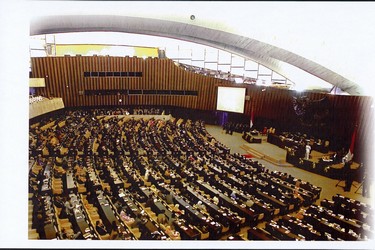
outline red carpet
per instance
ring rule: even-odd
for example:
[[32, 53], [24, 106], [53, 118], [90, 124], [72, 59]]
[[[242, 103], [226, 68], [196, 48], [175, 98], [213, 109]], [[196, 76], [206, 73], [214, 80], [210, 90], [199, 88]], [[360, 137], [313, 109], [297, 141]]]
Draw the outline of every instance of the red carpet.
[[250, 154], [243, 154], [244, 157], [249, 158], [253, 158], [254, 156]]

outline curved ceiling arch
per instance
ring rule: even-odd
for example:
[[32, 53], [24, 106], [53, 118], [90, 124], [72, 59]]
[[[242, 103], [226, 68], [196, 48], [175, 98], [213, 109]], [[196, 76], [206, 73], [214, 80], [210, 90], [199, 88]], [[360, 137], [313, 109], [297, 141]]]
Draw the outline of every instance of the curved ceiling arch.
[[121, 32], [130, 33], [160, 36], [183, 40], [197, 43], [218, 48], [237, 54], [255, 61], [281, 74], [290, 79], [294, 79], [288, 72], [283, 69], [282, 62], [292, 65], [338, 87], [344, 91], [352, 95], [365, 95], [361, 87], [352, 81], [334, 72], [323, 66], [294, 53], [286, 50], [254, 39], [223, 31], [189, 24], [172, 21], [156, 19], [126, 16], [106, 15], [59, 15], [57, 16], [46, 16], [35, 18], [30, 22], [30, 35], [36, 35], [57, 33], [78, 32], [101, 31]]

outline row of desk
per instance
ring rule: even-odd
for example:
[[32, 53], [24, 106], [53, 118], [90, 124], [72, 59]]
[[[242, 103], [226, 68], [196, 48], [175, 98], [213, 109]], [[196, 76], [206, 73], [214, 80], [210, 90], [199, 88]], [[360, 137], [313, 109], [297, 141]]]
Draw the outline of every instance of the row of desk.
[[201, 194], [195, 190], [190, 186], [188, 186], [186, 190], [190, 193], [193, 198], [194, 202], [202, 201], [206, 208], [209, 213], [209, 214], [213, 214], [214, 216], [219, 217], [221, 218], [221, 222], [224, 226], [222, 227], [229, 226], [229, 228], [230, 232], [235, 233], [239, 231], [240, 227], [240, 225], [244, 223], [240, 217], [234, 214], [231, 210], [226, 207], [221, 207], [217, 205], [212, 201]]
[[58, 236], [56, 235], [57, 229], [57, 221], [55, 216], [55, 212], [53, 204], [52, 198], [49, 194], [45, 194], [47, 195], [42, 196], [45, 218], [43, 222], [41, 223], [44, 223], [44, 228], [45, 238], [48, 239], [54, 239]]
[[51, 178], [52, 172], [52, 165], [47, 163], [44, 168], [43, 175], [44, 176], [40, 186], [40, 189], [41, 195], [51, 195], [52, 193], [52, 187], [51, 182], [52, 182]]
[[247, 223], [249, 223], [249, 225], [253, 224], [257, 221], [260, 216], [260, 213], [256, 213], [253, 209], [246, 206], [241, 206], [245, 204], [240, 204], [231, 199], [230, 197], [224, 194], [207, 183], [199, 180], [196, 182], [202, 190], [210, 194], [210, 195], [218, 197], [223, 203], [225, 205], [231, 209], [233, 211], [239, 214], [240, 216], [245, 218]]
[[[190, 226], [197, 228], [204, 234], [209, 232], [209, 239], [217, 239], [221, 234], [223, 226], [212, 218], [211, 216], [200, 211], [188, 200], [182, 195], [178, 194], [167, 185], [161, 182], [160, 188], [172, 195], [173, 201], [180, 206], [180, 210], [184, 210], [184, 214], [176, 216], [181, 217], [188, 223], [183, 227], [188, 228], [190, 224]], [[201, 234], [200, 237], [204, 237]]]
[[[237, 187], [233, 186], [229, 186], [229, 184], [224, 181], [220, 181], [216, 183], [218, 188], [222, 188], [227, 191], [225, 192], [230, 192], [235, 191], [237, 196], [246, 204], [247, 201], [252, 200], [253, 204], [249, 209], [253, 211], [256, 211], [257, 214], [259, 214], [258, 218], [253, 218], [257, 221], [252, 221], [255, 222], [260, 221], [263, 219], [270, 219], [275, 214], [275, 210], [274, 206], [269, 203], [265, 202], [264, 199], [262, 199], [261, 195], [257, 195], [255, 192], [250, 194], [249, 192], [245, 192], [244, 190], [239, 190]], [[232, 177], [231, 179], [232, 181], [236, 178]]]
[[77, 187], [74, 178], [74, 174], [72, 169], [68, 169], [70, 170], [66, 171], [66, 189], [64, 190], [67, 190], [69, 194], [77, 193]]
[[[284, 132], [281, 135], [277, 134], [268, 133], [267, 138], [267, 142], [276, 145], [281, 148], [289, 147], [290, 148], [294, 147], [298, 147], [302, 148], [301, 152], [305, 150], [305, 146], [306, 144], [310, 144], [313, 151], [314, 150], [323, 153], [328, 153], [329, 148], [327, 144], [327, 146], [323, 143], [317, 143], [315, 142], [311, 143], [311, 139], [304, 138], [302, 137], [298, 138], [298, 140], [291, 138], [289, 138], [284, 135], [288, 134]], [[301, 142], [302, 140], [304, 143], [303, 145]]]
[[195, 227], [188, 224], [185, 219], [182, 218], [177, 214], [172, 211], [166, 202], [162, 200], [153, 192], [149, 188], [142, 186], [144, 187], [140, 187], [141, 190], [146, 197], [152, 197], [154, 201], [151, 206], [152, 211], [158, 214], [163, 212], [168, 220], [168, 224], [174, 226], [175, 230], [179, 232], [181, 236], [181, 239], [186, 240], [195, 240], [200, 239], [201, 235], [200, 231]]
[[[139, 214], [145, 213], [141, 205], [149, 195], [153, 195], [148, 188], [143, 187], [147, 183], [142, 180], [146, 170], [150, 173], [148, 180], [160, 190], [167, 189], [173, 200], [177, 204], [185, 211], [184, 215], [177, 215], [176, 220], [163, 199], [157, 199], [151, 207], [154, 212], [166, 211], [166, 215], [180, 233], [183, 238], [188, 239], [202, 238], [203, 234], [209, 233], [209, 239], [219, 239], [228, 226], [232, 232], [236, 232], [241, 225], [255, 225], [264, 218], [269, 219], [279, 213], [291, 210], [287, 200], [281, 202], [279, 196], [266, 190], [272, 177], [263, 175], [264, 167], [254, 162], [250, 162], [237, 156], [229, 156], [224, 147], [217, 148], [213, 138], [205, 147], [212, 146], [214, 151], [219, 150], [219, 155], [213, 155], [203, 149], [196, 152], [192, 149], [202, 147], [203, 135], [198, 134], [180, 127], [176, 132], [174, 140], [180, 149], [194, 153], [184, 159], [176, 157], [166, 152], [171, 151], [170, 144], [160, 139], [159, 134], [155, 133], [155, 140], [148, 139], [142, 144], [144, 148], [158, 144], [160, 152], [147, 154], [139, 154], [139, 150], [134, 150], [130, 156], [118, 155], [109, 156], [104, 165], [92, 166], [92, 170], [88, 171], [88, 185], [97, 186], [99, 190], [93, 188], [100, 216], [107, 228], [111, 228], [112, 222], [118, 220], [117, 215], [108, 199], [103, 193], [99, 184], [101, 179], [111, 184], [111, 192], [115, 195], [119, 188], [124, 186], [124, 180], [131, 184], [129, 190], [137, 192], [140, 196], [125, 191], [120, 200], [132, 217], [137, 218]], [[149, 217], [147, 222], [141, 228], [150, 233], [157, 231], [165, 237], [164, 231]], [[69, 192], [75, 192], [74, 186], [75, 182], [73, 172], [67, 170], [66, 179]], [[126, 138], [134, 143], [142, 128], [137, 123], [138, 130], [126, 134]], [[285, 190], [290, 187], [285, 183], [273, 179], [271, 184]], [[241, 199], [236, 201], [232, 200], [227, 193], [236, 189]], [[173, 188], [166, 187], [163, 183], [170, 183], [178, 187], [187, 187], [183, 192], [179, 193]], [[205, 204], [207, 212], [198, 209], [193, 205], [200, 200]], [[196, 161], [197, 158], [211, 160], [205, 166]], [[244, 203], [255, 195], [254, 204], [250, 207]], [[122, 166], [117, 165], [119, 157], [125, 157], [126, 161]], [[218, 197], [221, 204], [216, 204], [211, 201], [214, 196]], [[99, 179], [96, 175], [96, 167], [102, 172]], [[206, 193], [208, 197], [199, 192], [194, 186], [198, 187]], [[142, 161], [142, 157], [148, 157], [147, 163]], [[171, 175], [165, 175], [166, 171], [170, 171]], [[206, 179], [205, 173], [209, 174], [210, 178]], [[218, 176], [221, 181], [215, 181]], [[150, 127], [148, 131], [154, 131]]]
[[[233, 176], [227, 179], [233, 184], [238, 187], [244, 187], [243, 190], [249, 194], [251, 194], [261, 200], [261, 202], [266, 206], [261, 206], [266, 208], [265, 215], [267, 219], [274, 215], [287, 212], [289, 208], [286, 203], [277, 199], [271, 195], [269, 195], [267, 191], [268, 183], [260, 178], [253, 179], [251, 176], [245, 175], [241, 179]], [[270, 208], [273, 209], [271, 212]], [[237, 185], [240, 184], [240, 186]]]
[[126, 224], [125, 226], [117, 213], [114, 209], [111, 202], [108, 197], [104, 194], [102, 190], [98, 190], [97, 192], [96, 190], [96, 195], [98, 211], [100, 215], [100, 217], [108, 232], [110, 232], [114, 230], [113, 225], [114, 221], [118, 228], [119, 234], [117, 239], [135, 240], [136, 239], [132, 233], [127, 226]]
[[92, 226], [90, 228], [90, 224], [87, 218], [84, 210], [82, 205], [80, 201], [80, 196], [77, 196], [76, 193], [71, 193], [69, 194], [70, 202], [73, 206], [73, 215], [75, 222], [74, 222], [79, 229], [79, 230], [84, 238], [86, 239], [91, 238], [89, 239], [94, 239], [96, 234], [95, 233]]
[[298, 241], [305, 240], [305, 238], [297, 232], [295, 233], [290, 230], [284, 226], [282, 225], [277, 224], [275, 221], [270, 221], [272, 222], [267, 223], [265, 227], [265, 230], [271, 233], [273, 237], [279, 240], [288, 241]]

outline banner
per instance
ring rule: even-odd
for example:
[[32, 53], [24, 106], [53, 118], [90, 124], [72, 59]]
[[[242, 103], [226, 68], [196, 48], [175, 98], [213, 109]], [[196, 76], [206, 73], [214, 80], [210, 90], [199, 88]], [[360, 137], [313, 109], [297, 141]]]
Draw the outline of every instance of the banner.
[[354, 130], [352, 135], [351, 142], [348, 152], [345, 156], [343, 160], [346, 162], [351, 161], [353, 159], [354, 153], [354, 148], [356, 136], [357, 130], [357, 126], [355, 126]]
[[252, 128], [253, 124], [254, 117], [253, 108], [251, 111], [250, 124], [250, 130]]

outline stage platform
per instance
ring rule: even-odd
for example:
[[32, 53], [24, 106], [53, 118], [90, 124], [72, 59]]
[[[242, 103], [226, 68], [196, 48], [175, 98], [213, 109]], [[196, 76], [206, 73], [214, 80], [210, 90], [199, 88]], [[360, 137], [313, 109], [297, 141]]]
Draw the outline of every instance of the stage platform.
[[[362, 190], [361, 183], [354, 182], [350, 192], [345, 192], [342, 186], [342, 182], [338, 186], [338, 180], [333, 179], [298, 168], [290, 164], [285, 162], [286, 150], [282, 149], [275, 145], [268, 143], [265, 136], [263, 138], [262, 143], [248, 143], [242, 138], [242, 134], [234, 132], [233, 135], [226, 134], [222, 127], [213, 125], [206, 125], [207, 131], [221, 142], [230, 147], [232, 153], [248, 154], [256, 160], [265, 165], [270, 170], [281, 171], [290, 174], [295, 177], [305, 181], [308, 181], [317, 186], [322, 187], [322, 191], [320, 199], [317, 202], [318, 205], [323, 198], [331, 199], [333, 195], [340, 194], [350, 198], [358, 200], [365, 203], [374, 205], [374, 199], [362, 196], [361, 193]], [[312, 151], [312, 157], [310, 160], [316, 161], [325, 154], [316, 151]], [[370, 193], [375, 193], [375, 185], [371, 185]], [[341, 168], [340, 164], [331, 166], [334, 168]], [[357, 166], [359, 164], [354, 162], [353, 167]], [[333, 153], [332, 151], [327, 154]]]
[[293, 166], [285, 161], [286, 157], [286, 150], [280, 148], [275, 145], [266, 142], [266, 137], [262, 137], [262, 143], [246, 143], [241, 146], [242, 149], [256, 158], [265, 160], [269, 162], [278, 166]]

